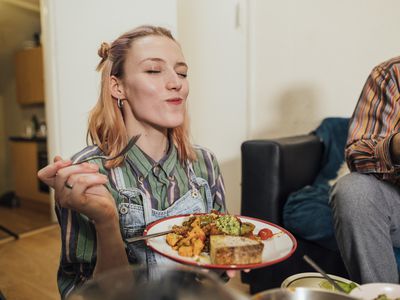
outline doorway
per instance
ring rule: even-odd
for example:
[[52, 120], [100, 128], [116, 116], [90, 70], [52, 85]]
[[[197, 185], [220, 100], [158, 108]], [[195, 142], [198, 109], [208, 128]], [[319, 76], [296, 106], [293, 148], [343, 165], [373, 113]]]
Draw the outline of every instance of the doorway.
[[36, 175], [37, 171], [47, 160], [47, 131], [45, 113], [45, 104], [43, 74], [43, 58], [41, 44], [40, 0], [0, 0], [0, 34], [0, 39], [2, 46], [0, 50], [0, 63], [1, 67], [0, 78], [0, 174], [1, 178], [0, 185], [0, 243], [19, 238], [32, 233], [54, 225], [52, 218], [49, 192], [39, 182]]

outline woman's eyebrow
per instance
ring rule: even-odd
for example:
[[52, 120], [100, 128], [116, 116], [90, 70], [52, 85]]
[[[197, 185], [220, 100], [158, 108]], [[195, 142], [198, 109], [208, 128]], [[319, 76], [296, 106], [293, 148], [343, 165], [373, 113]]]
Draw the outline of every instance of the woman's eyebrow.
[[[146, 58], [140, 61], [139, 64], [140, 64], [147, 61], [153, 61], [157, 62], [166, 63], [164, 59], [156, 57], [148, 57], [150, 58]], [[175, 67], [179, 67], [182, 66], [188, 68], [188, 65], [184, 62], [177, 62], [175, 65]]]
[[146, 61], [153, 61], [165, 63], [165, 61], [163, 59], [155, 57], [148, 57], [150, 58], [146, 58], [142, 60], [139, 62], [140, 64]]
[[175, 66], [178, 67], [182, 66], [188, 68], [188, 65], [184, 62], [178, 62], [178, 64], [177, 62]]

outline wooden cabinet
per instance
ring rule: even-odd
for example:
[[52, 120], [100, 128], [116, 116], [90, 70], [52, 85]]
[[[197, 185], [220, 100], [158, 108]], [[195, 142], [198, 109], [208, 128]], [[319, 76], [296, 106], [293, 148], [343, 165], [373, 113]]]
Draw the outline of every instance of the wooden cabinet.
[[12, 163], [15, 192], [17, 196], [24, 200], [30, 200], [40, 202], [43, 204], [50, 204], [50, 198], [49, 193], [42, 191], [41, 192], [40, 183], [37, 177], [37, 172], [39, 168], [39, 152], [47, 146], [44, 142], [26, 141], [11, 141]]
[[17, 100], [21, 105], [44, 104], [44, 85], [43, 62], [43, 56], [41, 47], [24, 49], [17, 52], [15, 56], [16, 87], [16, 92]]

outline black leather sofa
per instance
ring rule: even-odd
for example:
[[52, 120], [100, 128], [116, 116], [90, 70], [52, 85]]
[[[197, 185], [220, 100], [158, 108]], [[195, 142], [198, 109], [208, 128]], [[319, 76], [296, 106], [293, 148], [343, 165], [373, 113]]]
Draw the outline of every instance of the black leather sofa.
[[[283, 207], [289, 194], [313, 182], [320, 169], [323, 150], [323, 143], [313, 134], [268, 140], [252, 140], [244, 142], [241, 147], [242, 163], [242, 178], [241, 215], [250, 216], [269, 221], [283, 227], [282, 216]], [[296, 273], [309, 272], [315, 272], [302, 258], [305, 253], [310, 257], [328, 273], [349, 278], [339, 253], [322, 247], [314, 243], [295, 236], [298, 243], [298, 247], [294, 254], [287, 260], [271, 266], [253, 270], [248, 273], [242, 272], [241, 276], [242, 282], [249, 284], [252, 294], [268, 289], [279, 287], [286, 278]]]

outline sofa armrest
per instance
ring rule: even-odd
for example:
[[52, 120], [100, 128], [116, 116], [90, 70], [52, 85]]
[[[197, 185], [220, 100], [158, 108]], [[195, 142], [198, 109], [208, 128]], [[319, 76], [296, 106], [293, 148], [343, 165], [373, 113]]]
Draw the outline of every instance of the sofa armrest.
[[319, 138], [314, 135], [303, 135], [284, 138], [267, 140], [254, 140], [246, 141], [241, 145], [242, 157], [242, 179], [241, 214], [247, 216], [251, 216], [273, 222], [273, 223], [282, 225], [282, 212], [284, 204], [289, 194], [309, 184], [312, 184], [320, 168], [320, 164], [322, 156], [323, 145]]

